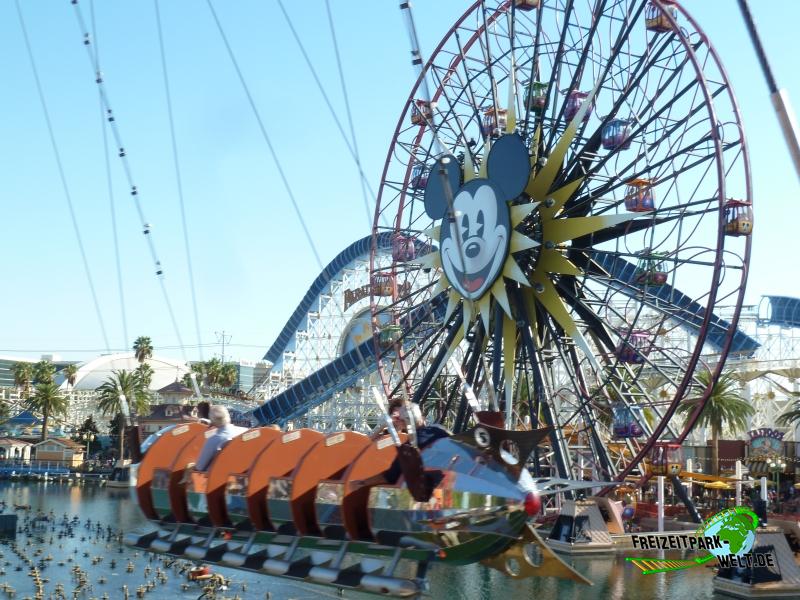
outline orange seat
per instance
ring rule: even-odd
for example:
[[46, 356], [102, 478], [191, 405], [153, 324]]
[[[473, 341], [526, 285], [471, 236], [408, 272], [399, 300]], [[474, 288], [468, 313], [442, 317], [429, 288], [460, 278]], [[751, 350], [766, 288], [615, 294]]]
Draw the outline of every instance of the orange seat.
[[266, 447], [252, 464], [248, 473], [247, 490], [247, 503], [250, 519], [255, 529], [268, 530], [275, 530], [270, 520], [266, 497], [267, 489], [272, 478], [289, 475], [295, 468], [305, 453], [313, 446], [324, 437], [322, 433], [309, 429], [299, 429], [282, 435]]
[[[338, 480], [361, 452], [372, 443], [369, 437], [359, 433], [348, 431], [330, 435], [319, 441], [307, 451], [289, 478], [289, 489], [284, 485], [282, 491], [287, 491], [292, 524], [300, 535], [322, 535], [316, 516], [315, 503], [318, 482], [325, 480]], [[269, 494], [271, 496], [270, 503], [282, 501], [273, 501], [272, 488], [271, 484]]]
[[[342, 521], [347, 534], [352, 539], [373, 540], [368, 517], [367, 505], [369, 498], [369, 487], [353, 488], [351, 481], [363, 480], [382, 473], [390, 467], [397, 454], [396, 448], [391, 437], [387, 435], [365, 447], [341, 478], [345, 485], [341, 511]], [[401, 442], [405, 442], [407, 438], [406, 434], [400, 434]]]
[[260, 454], [274, 441], [283, 435], [281, 431], [269, 428], [253, 428], [234, 438], [223, 447], [210, 465], [205, 489], [209, 519], [214, 526], [223, 527], [232, 525], [228, 517], [225, 502], [225, 489], [230, 475], [248, 472]]
[[[207, 426], [199, 423], [191, 423], [177, 426], [157, 439], [146, 453], [140, 464], [137, 477], [137, 497], [140, 508], [146, 517], [153, 520], [160, 520], [169, 516], [166, 512], [171, 512], [173, 517], [177, 518], [173, 506], [173, 480], [177, 486], [183, 476], [183, 471], [185, 464], [175, 472], [176, 456], [180, 455], [184, 449], [189, 448], [188, 454], [197, 456], [205, 440], [204, 434], [210, 430]], [[163, 487], [159, 486], [168, 496], [167, 508], [157, 511], [153, 501], [153, 480], [157, 470], [164, 480]], [[178, 505], [178, 497], [174, 502]]]

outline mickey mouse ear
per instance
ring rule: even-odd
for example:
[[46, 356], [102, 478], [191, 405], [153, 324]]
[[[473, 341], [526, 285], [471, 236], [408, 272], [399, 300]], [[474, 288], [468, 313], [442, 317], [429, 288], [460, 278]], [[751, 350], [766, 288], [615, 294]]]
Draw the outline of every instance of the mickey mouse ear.
[[[426, 213], [434, 220], [442, 219], [448, 210], [447, 193], [453, 198], [458, 191], [461, 181], [461, 169], [458, 160], [452, 155], [447, 155], [437, 160], [429, 175], [424, 195], [424, 204]], [[446, 183], [449, 190], [445, 188]]]
[[531, 166], [527, 148], [521, 137], [516, 134], [507, 134], [499, 138], [492, 146], [487, 159], [487, 169], [488, 177], [502, 189], [507, 201], [516, 198], [526, 187], [529, 179]]

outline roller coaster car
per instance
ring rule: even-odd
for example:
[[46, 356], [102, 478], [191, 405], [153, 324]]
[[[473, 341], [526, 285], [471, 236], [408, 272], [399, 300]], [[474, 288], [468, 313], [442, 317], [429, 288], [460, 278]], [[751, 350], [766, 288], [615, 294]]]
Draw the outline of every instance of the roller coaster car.
[[[530, 431], [507, 431], [484, 422], [464, 434], [438, 440], [420, 452], [402, 437], [399, 448], [388, 435], [375, 441], [351, 430], [326, 436], [306, 428], [286, 433], [266, 428], [251, 429], [229, 442], [217, 455], [206, 472], [196, 472], [192, 466], [212, 430], [201, 424], [180, 425], [155, 440], [140, 463], [137, 496], [141, 510], [159, 529], [149, 534], [128, 536], [125, 542], [143, 549], [277, 575], [353, 588], [402, 595], [420, 592], [428, 562], [439, 561], [457, 566], [482, 560], [506, 571], [502, 563], [505, 553], [520, 554], [517, 544], [541, 541], [527, 525], [528, 518], [541, 510], [538, 485], [523, 467], [532, 450], [550, 431], [546, 428]], [[386, 471], [398, 457], [403, 475], [395, 485], [364, 486], [363, 481]], [[400, 560], [416, 562], [421, 570], [414, 581], [390, 577]], [[547, 574], [586, 581], [549, 554]], [[346, 554], [372, 557], [357, 568], [341, 566]], [[384, 558], [392, 563], [379, 577], [367, 567]], [[543, 574], [530, 560], [520, 576]]]

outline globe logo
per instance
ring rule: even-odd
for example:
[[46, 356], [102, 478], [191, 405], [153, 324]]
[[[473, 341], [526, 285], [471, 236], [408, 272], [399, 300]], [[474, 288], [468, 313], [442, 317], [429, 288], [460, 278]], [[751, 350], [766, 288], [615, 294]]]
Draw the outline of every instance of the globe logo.
[[718, 536], [723, 545], [718, 548], [708, 548], [715, 557], [732, 556], [741, 557], [752, 550], [755, 540], [755, 530], [758, 524], [758, 518], [751, 510], [741, 507], [718, 513], [706, 522], [702, 530], [704, 536]]

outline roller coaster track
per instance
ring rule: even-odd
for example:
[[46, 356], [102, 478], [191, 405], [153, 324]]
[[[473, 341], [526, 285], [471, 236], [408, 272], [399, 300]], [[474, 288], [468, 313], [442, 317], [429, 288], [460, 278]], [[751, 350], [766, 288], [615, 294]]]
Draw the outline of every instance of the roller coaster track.
[[[376, 369], [376, 348], [373, 340], [368, 340], [359, 346], [335, 359], [298, 382], [270, 398], [260, 407], [253, 411], [254, 417], [261, 423], [282, 423], [299, 417], [332, 398], [338, 393], [366, 377]], [[322, 294], [329, 292], [331, 284], [345, 268], [351, 268], [355, 260], [368, 257], [372, 238], [367, 236], [350, 245], [332, 260], [315, 280], [263, 358], [279, 365], [284, 352], [293, 348], [297, 333], [305, 327], [308, 312]], [[680, 314], [669, 314], [685, 329], [695, 336], [699, 333], [704, 314], [704, 307], [676, 288], [669, 285], [648, 288], [647, 293], [656, 309], [662, 301], [674, 313], [676, 308]], [[594, 253], [593, 261], [608, 273], [612, 285], [631, 297], [641, 293], [641, 287], [635, 283], [635, 266], [630, 262], [601, 253]], [[425, 318], [442, 319], [444, 312], [444, 296], [439, 296], [421, 305], [407, 317], [407, 326], [416, 327]], [[706, 340], [712, 348], [721, 349], [731, 324], [713, 314]], [[732, 355], [753, 356], [760, 344], [741, 330], [736, 330], [730, 350]], [[377, 237], [378, 249], [387, 250], [391, 247], [390, 233], [384, 233]]]

